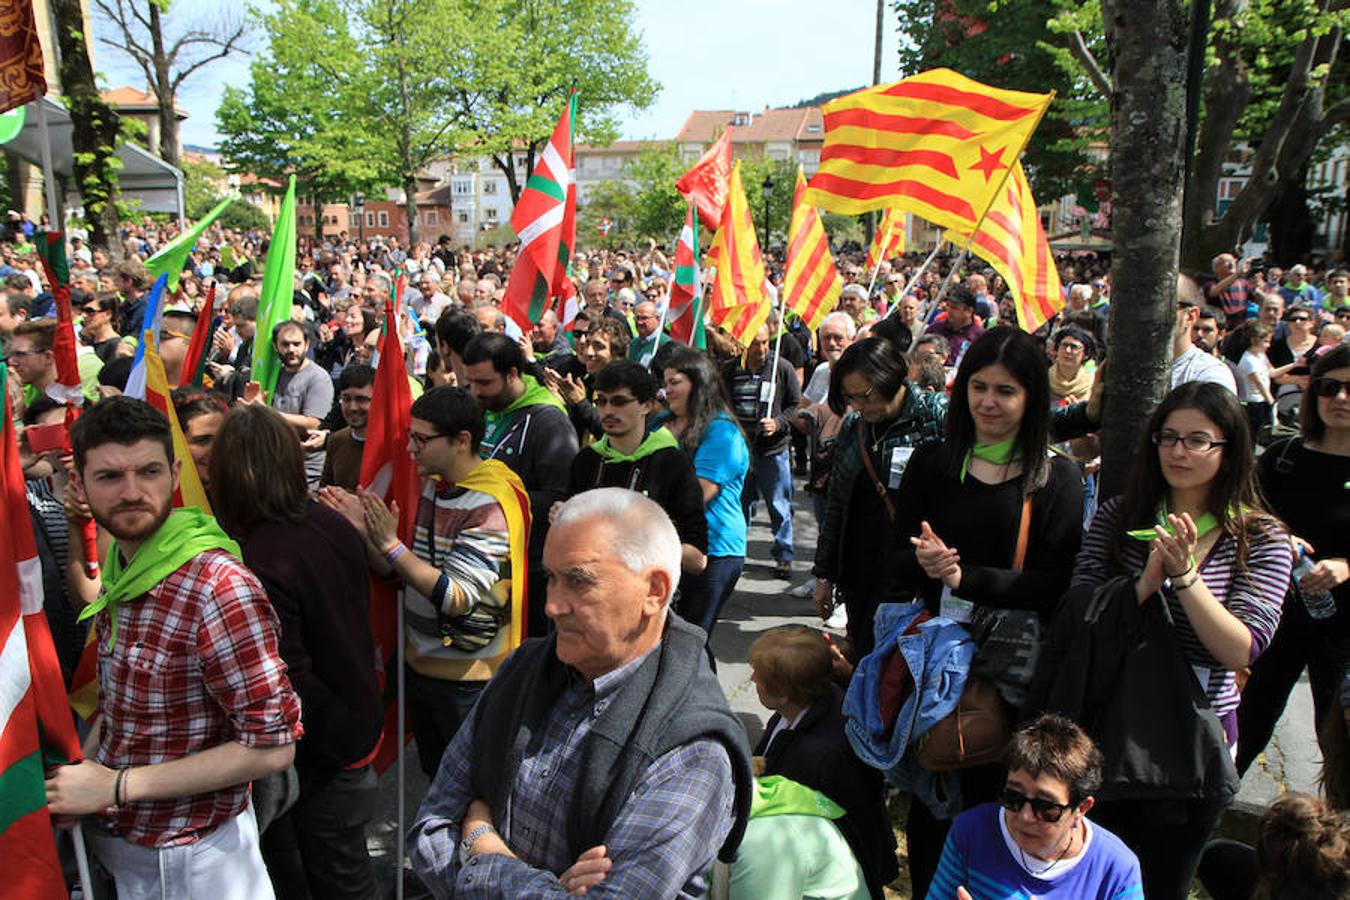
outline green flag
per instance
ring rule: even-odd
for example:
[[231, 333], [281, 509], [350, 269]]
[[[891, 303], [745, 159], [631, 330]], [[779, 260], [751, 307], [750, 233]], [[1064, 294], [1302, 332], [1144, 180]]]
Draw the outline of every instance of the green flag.
[[225, 198], [190, 230], [183, 232], [148, 259], [145, 265], [153, 280], [163, 274], [168, 276], [167, 288], [171, 291], [175, 291], [186, 259], [202, 235], [227, 207], [233, 202], [233, 198]]
[[266, 258], [263, 281], [259, 297], [256, 330], [253, 347], [251, 379], [261, 384], [265, 397], [270, 399], [280, 373], [280, 361], [276, 355], [272, 339], [273, 331], [277, 324], [292, 317], [296, 252], [295, 176], [291, 176], [279, 212]]

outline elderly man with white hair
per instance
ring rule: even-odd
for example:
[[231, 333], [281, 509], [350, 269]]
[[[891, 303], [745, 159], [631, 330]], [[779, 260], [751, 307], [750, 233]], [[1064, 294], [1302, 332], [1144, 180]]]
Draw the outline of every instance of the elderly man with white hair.
[[417, 874], [436, 897], [565, 897], [584, 892], [593, 897], [698, 897], [706, 890], [705, 876], [715, 856], [731, 860], [747, 821], [751, 787], [749, 753], [744, 734], [708, 665], [704, 634], [668, 610], [680, 573], [681, 549], [677, 532], [660, 505], [622, 488], [603, 488], [576, 495], [557, 511], [545, 545], [543, 560], [549, 583], [546, 612], [556, 627], [552, 636], [527, 640], [504, 664], [447, 750], [412, 828], [412, 863]]

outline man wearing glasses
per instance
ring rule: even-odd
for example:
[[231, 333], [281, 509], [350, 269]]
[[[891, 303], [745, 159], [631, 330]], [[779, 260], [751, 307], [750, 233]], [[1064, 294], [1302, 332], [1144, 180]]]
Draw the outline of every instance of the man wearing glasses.
[[656, 352], [660, 333], [661, 317], [656, 303], [652, 300], [644, 300], [636, 305], [633, 314], [634, 325], [637, 335], [630, 345], [628, 355], [629, 359], [644, 366], [649, 365]]
[[335, 485], [351, 492], [355, 491], [359, 481], [362, 456], [372, 397], [375, 370], [367, 365], [355, 363], [342, 368], [337, 384], [339, 409], [347, 426], [328, 436], [325, 447], [326, 453], [320, 486]]

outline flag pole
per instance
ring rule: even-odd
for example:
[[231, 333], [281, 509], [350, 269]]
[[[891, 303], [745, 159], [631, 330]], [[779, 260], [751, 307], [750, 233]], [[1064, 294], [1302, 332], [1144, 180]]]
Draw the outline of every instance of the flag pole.
[[946, 294], [952, 282], [959, 267], [964, 264], [970, 253], [968, 244], [953, 262], [952, 265], [937, 294], [933, 300], [933, 306], [939, 304]]
[[868, 288], [868, 293], [869, 303], [879, 272], [880, 266], [884, 259], [883, 255], [886, 247], [888, 247], [891, 234], [893, 227], [893, 222], [892, 218], [888, 216], [886, 229], [881, 244], [881, 249], [878, 254], [878, 258], [873, 268]]
[[82, 826], [82, 822], [77, 822], [72, 828], [72, 837], [81, 889], [84, 900], [91, 900], [95, 897], [88, 859], [87, 849]]
[[406, 762], [406, 689], [405, 666], [405, 611], [401, 596], [396, 593], [397, 609], [396, 683], [397, 687], [397, 808], [397, 856], [395, 870], [395, 900], [403, 900], [405, 892], [403, 870], [406, 851], [405, 810]]
[[[774, 346], [770, 382], [770, 389], [767, 404], [766, 416], [771, 412], [776, 392], [776, 385], [779, 361], [781, 357], [781, 345], [785, 329], [784, 291], [777, 291], [777, 318], [778, 328]], [[766, 279], [766, 284], [772, 286]]]
[[64, 220], [58, 217], [58, 207], [56, 195], [57, 187], [52, 160], [47, 118], [43, 96], [39, 95], [34, 101], [37, 112], [41, 142], [42, 163], [47, 211], [49, 219], [49, 229], [58, 232], [64, 232]]
[[[940, 230], [934, 248], [911, 277], [904, 287], [900, 295], [900, 300], [904, 299], [916, 285], [918, 280], [935, 259], [943, 243], [942, 234]], [[895, 313], [899, 306], [898, 301], [887, 313], [887, 317]]]

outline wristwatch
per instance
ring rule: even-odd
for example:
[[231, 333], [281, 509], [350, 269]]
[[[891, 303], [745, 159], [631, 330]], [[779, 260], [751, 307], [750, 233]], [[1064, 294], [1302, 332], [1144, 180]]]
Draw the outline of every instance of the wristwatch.
[[459, 854], [459, 863], [461, 867], [466, 866], [472, 857], [472, 848], [479, 838], [494, 832], [494, 827], [486, 822], [475, 827], [463, 837], [458, 846]]

